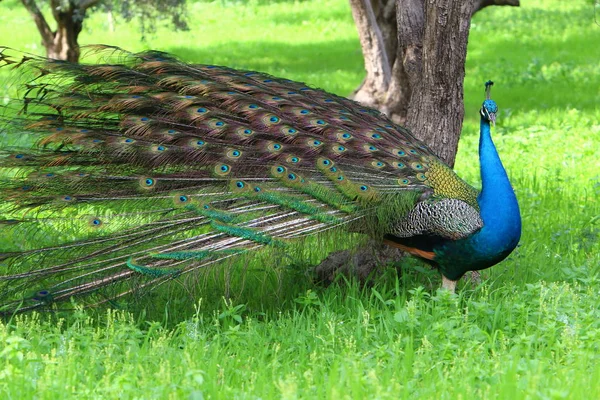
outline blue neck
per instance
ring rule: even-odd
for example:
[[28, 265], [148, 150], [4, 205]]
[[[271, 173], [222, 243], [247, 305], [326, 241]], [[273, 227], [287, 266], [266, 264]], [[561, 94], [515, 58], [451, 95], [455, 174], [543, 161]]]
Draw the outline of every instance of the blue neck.
[[435, 260], [443, 274], [451, 280], [458, 280], [466, 271], [484, 269], [492, 266], [506, 258], [517, 245], [521, 234], [521, 219], [518, 203], [515, 195], [491, 138], [489, 121], [482, 118], [481, 124], [479, 150], [480, 166], [482, 182], [482, 190], [477, 199], [480, 209], [480, 215], [483, 221], [483, 228], [467, 238], [456, 241], [449, 240], [434, 249], [436, 256]]
[[521, 234], [521, 221], [520, 212], [516, 197], [491, 137], [489, 121], [482, 117], [480, 125], [480, 132], [479, 153], [482, 184], [482, 190], [477, 199], [484, 226], [472, 239], [476, 242], [481, 256], [488, 256], [499, 261], [507, 256], [517, 245]]

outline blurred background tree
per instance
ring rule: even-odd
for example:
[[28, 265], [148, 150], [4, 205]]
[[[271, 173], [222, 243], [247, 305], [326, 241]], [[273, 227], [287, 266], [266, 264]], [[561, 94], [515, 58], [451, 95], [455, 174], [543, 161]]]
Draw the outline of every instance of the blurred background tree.
[[[48, 57], [73, 62], [78, 62], [80, 55], [78, 37], [83, 27], [87, 12], [100, 11], [106, 12], [112, 24], [114, 11], [118, 13], [124, 20], [128, 22], [135, 18], [139, 19], [143, 41], [146, 34], [151, 33], [159, 20], [169, 19], [176, 30], [187, 30], [188, 28], [185, 18], [186, 10], [186, 0], [49, 0], [45, 1], [27, 0], [20, 0], [31, 15], [39, 32]], [[56, 27], [52, 27], [46, 15], [51, 15]]]

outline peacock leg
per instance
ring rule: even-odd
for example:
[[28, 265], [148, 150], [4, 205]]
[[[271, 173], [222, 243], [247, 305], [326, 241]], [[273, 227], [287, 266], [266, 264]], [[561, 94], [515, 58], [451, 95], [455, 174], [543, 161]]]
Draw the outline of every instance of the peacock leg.
[[455, 289], [456, 287], [457, 281], [454, 281], [447, 278], [443, 275], [442, 276], [442, 288], [446, 289], [452, 292], [453, 293], [455, 293]]

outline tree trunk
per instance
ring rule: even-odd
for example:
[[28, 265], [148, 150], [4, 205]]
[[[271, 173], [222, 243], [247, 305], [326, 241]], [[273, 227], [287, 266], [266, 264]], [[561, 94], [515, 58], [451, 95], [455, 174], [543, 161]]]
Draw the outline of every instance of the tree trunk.
[[80, 50], [78, 42], [78, 36], [81, 32], [85, 15], [87, 9], [101, 0], [70, 1], [66, 2], [58, 0], [51, 0], [50, 5], [57, 27], [53, 32], [41, 11], [37, 6], [35, 0], [22, 0], [24, 7], [28, 10], [34, 21], [42, 38], [42, 43], [46, 50], [48, 58], [63, 60], [74, 62], [78, 62], [80, 55]]
[[[415, 72], [408, 72], [411, 93], [406, 124], [420, 139], [429, 144], [433, 151], [450, 166], [454, 165], [464, 114], [463, 89], [467, 44], [473, 5], [470, 1], [454, 0], [436, 0], [425, 2], [425, 24], [423, 32], [421, 52], [415, 51], [413, 60], [411, 47], [401, 43], [404, 50], [404, 65], [407, 72], [415, 63]], [[408, 39], [410, 44], [414, 43], [418, 36]], [[405, 13], [400, 11], [401, 18]], [[415, 13], [422, 12], [419, 8]], [[410, 1], [416, 4], [416, 0]]]
[[54, 17], [57, 22], [57, 28], [53, 35], [52, 40], [44, 43], [47, 51], [47, 57], [55, 59], [64, 60], [72, 62], [79, 62], [80, 50], [78, 42], [78, 36], [82, 29], [82, 20], [74, 14], [79, 10], [71, 8], [64, 11], [57, 11], [53, 12]]
[[366, 78], [351, 97], [364, 104], [378, 109], [386, 114], [395, 122], [409, 127], [416, 136], [427, 143], [437, 155], [449, 165], [453, 166], [464, 113], [463, 98], [464, 64], [471, 16], [479, 10], [490, 5], [520, 5], [518, 0], [350, 0], [360, 39], [365, 60]]

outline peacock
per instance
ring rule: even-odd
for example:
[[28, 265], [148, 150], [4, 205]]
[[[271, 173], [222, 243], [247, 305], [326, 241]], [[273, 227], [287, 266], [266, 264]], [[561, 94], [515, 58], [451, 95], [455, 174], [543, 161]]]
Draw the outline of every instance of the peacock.
[[152, 51], [133, 53], [106, 45], [93, 48], [110, 59], [93, 64], [74, 64], [1, 50], [0, 63], [22, 74], [34, 74], [25, 84], [16, 110], [10, 102], [5, 113], [4, 135], [11, 140], [0, 152], [2, 171], [0, 228], [9, 244], [0, 249], [0, 313], [56, 309], [71, 298], [88, 305], [97, 305], [145, 292], [169, 282], [193, 282], [194, 273], [231, 259], [251, 259], [259, 254], [294, 253], [301, 257], [329, 236], [345, 241], [344, 233], [368, 237], [415, 255], [439, 269], [445, 288], [452, 290], [464, 273], [488, 268], [506, 258], [520, 241], [521, 223], [518, 202], [491, 138], [490, 125], [494, 124], [498, 107], [490, 97], [491, 82], [486, 83], [486, 98], [482, 105], [479, 150], [482, 191], [470, 186], [407, 129], [390, 121], [385, 115], [352, 101], [300, 83], [257, 72], [210, 65], [188, 64], [167, 53]]

